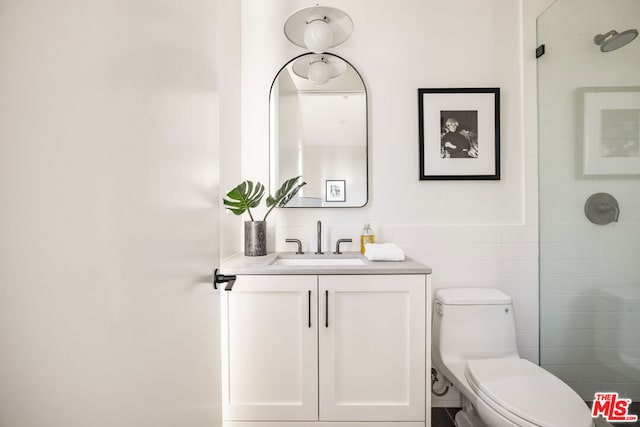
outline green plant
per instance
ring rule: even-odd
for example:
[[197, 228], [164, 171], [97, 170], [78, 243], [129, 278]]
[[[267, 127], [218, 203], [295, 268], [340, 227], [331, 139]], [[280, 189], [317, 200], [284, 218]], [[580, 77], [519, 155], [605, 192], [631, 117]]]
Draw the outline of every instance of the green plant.
[[[260, 203], [264, 195], [265, 191], [264, 185], [259, 182], [254, 184], [252, 181], [246, 180], [229, 191], [223, 201], [226, 208], [236, 215], [241, 215], [247, 211], [251, 221], [255, 221], [251, 211], [252, 208], [256, 208]], [[293, 198], [306, 182], [299, 182], [302, 177], [298, 176], [284, 182], [276, 192], [274, 196], [268, 195], [266, 202], [268, 210], [266, 212], [263, 219], [264, 222], [270, 213], [275, 207], [282, 207]]]

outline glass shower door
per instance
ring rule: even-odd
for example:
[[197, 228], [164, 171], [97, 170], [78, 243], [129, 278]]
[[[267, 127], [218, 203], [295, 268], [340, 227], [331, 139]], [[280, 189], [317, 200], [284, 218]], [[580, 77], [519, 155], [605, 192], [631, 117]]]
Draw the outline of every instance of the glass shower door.
[[546, 52], [538, 61], [540, 240], [540, 361], [542, 366], [562, 379], [578, 392], [585, 401], [592, 401], [598, 392], [618, 392], [620, 397], [634, 400], [630, 413], [640, 414], [640, 312], [640, 38], [635, 38], [632, 30], [640, 28], [640, 0], [557, 0], [538, 20], [538, 42], [546, 47]]

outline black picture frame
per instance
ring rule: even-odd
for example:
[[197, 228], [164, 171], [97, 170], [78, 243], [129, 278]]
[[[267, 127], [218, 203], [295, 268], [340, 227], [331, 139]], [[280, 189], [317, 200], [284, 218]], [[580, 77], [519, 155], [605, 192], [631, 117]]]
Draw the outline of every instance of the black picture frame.
[[346, 202], [346, 180], [325, 180], [325, 198], [326, 202]]
[[500, 88], [418, 88], [419, 120], [419, 180], [500, 180]]

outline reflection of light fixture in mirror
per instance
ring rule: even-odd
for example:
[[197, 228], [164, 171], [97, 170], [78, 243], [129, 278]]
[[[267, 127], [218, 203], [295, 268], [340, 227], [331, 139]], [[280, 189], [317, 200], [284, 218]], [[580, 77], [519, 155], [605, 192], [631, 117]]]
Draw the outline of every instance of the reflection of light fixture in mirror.
[[298, 10], [289, 16], [285, 22], [284, 31], [287, 38], [294, 44], [301, 47], [307, 48], [315, 53], [322, 53], [329, 49], [342, 43], [348, 39], [353, 31], [353, 23], [350, 17], [343, 11], [339, 9], [331, 7], [322, 7], [317, 5]]
[[299, 58], [293, 63], [292, 68], [293, 72], [298, 76], [303, 78], [308, 79], [317, 85], [322, 85], [326, 83], [331, 79], [343, 73], [346, 69], [346, 63], [337, 57], [332, 55], [311, 54], [309, 55], [304, 55]]
[[308, 78], [314, 83], [318, 85], [322, 85], [328, 82], [331, 77], [331, 72], [330, 67], [326, 61], [321, 59], [310, 64], [308, 70]]

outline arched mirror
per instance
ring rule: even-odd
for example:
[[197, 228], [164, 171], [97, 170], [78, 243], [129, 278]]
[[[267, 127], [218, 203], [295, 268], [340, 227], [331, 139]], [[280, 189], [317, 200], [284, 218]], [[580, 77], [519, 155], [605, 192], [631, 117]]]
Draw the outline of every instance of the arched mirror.
[[283, 66], [273, 81], [270, 93], [270, 185], [272, 193], [287, 179], [300, 175], [308, 184], [284, 207], [363, 207], [368, 201], [368, 148], [367, 125], [367, 97], [364, 82], [355, 68], [345, 60], [335, 55], [310, 53], [296, 57]]

